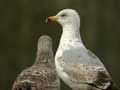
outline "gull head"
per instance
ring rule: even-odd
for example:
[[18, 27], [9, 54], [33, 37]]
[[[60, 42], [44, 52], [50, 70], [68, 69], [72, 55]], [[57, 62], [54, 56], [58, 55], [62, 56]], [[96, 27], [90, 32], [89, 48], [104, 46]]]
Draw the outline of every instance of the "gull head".
[[52, 38], [50, 36], [46, 35], [42, 35], [38, 40], [38, 45], [36, 59], [35, 64], [45, 63], [47, 66], [49, 63], [50, 67], [51, 65], [54, 66], [52, 64], [54, 59], [53, 58], [52, 42]]
[[38, 40], [38, 50], [42, 50], [43, 51], [44, 50], [45, 51], [49, 49], [52, 49], [52, 38], [47, 35], [45, 35], [41, 36]]
[[75, 10], [71, 9], [65, 9], [61, 10], [61, 11], [56, 14], [58, 15], [48, 17], [47, 21], [57, 22], [63, 26], [63, 27], [67, 25], [74, 25], [75, 27], [79, 27], [80, 25], [80, 19], [79, 15]]

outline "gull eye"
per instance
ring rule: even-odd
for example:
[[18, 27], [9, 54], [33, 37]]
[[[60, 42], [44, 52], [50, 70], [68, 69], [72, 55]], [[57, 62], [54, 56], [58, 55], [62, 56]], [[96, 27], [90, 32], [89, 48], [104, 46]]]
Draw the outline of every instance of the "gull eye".
[[61, 17], [66, 17], [67, 15], [66, 14], [62, 14]]

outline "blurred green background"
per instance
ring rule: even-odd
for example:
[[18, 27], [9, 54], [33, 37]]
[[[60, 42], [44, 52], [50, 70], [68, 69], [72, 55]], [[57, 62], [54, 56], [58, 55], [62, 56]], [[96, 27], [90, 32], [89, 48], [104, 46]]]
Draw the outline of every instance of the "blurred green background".
[[[10, 90], [14, 80], [15, 80], [17, 75], [24, 69], [30, 66], [31, 66], [35, 59], [36, 54], [36, 50], [37, 40], [40, 35], [46, 34], [50, 35], [53, 39], [54, 43], [54, 52], [55, 52], [58, 46], [61, 33], [61, 26], [57, 24], [51, 24], [45, 23], [45, 18], [51, 15], [55, 15], [59, 10], [66, 8], [70, 8], [75, 9], [79, 12], [81, 19], [81, 34], [83, 41], [87, 48], [88, 48], [96, 54], [101, 60], [105, 65], [111, 74], [111, 75], [113, 79], [116, 83], [119, 88], [120, 86], [120, 33], [120, 0], [0, 0], [0, 54], [0, 90]], [[69, 90], [63, 83], [62, 88], [62, 90]]]

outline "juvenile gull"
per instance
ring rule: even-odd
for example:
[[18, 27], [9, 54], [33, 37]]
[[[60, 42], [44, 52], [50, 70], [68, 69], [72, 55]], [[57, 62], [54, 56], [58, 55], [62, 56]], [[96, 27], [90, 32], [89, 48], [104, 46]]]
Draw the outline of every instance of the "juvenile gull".
[[45, 36], [41, 36], [38, 41], [37, 55], [35, 63], [30, 67], [21, 72], [18, 76], [13, 85], [12, 90], [60, 90], [60, 85], [59, 78], [58, 78], [54, 63], [54, 58], [52, 48], [52, 40], [49, 36], [43, 35]]
[[[55, 63], [57, 71], [58, 74], [61, 79], [74, 90], [108, 90], [112, 90], [114, 89], [110, 89], [113, 85], [111, 77], [105, 67], [102, 63], [97, 56], [96, 56], [85, 47], [81, 39], [80, 32], [79, 33], [80, 23], [80, 18], [78, 14], [75, 10], [69, 9], [65, 9], [61, 11], [55, 16], [52, 16], [48, 17], [48, 21], [55, 21], [62, 25], [62, 34], [57, 52], [56, 53], [55, 59]], [[116, 88], [115, 90], [117, 90]]]

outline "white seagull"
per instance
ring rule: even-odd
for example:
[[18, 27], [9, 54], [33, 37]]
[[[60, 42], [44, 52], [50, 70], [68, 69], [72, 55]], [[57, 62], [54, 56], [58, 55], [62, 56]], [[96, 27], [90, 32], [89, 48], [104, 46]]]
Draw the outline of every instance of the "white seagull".
[[80, 25], [80, 19], [79, 15], [75, 10], [71, 9], [65, 9], [61, 11], [56, 14], [58, 15], [48, 17], [48, 21], [55, 21], [62, 25], [62, 34], [57, 52], [56, 53], [55, 60], [55, 64], [57, 72], [60, 78], [69, 86], [74, 90], [107, 90], [109, 87], [109, 90], [112, 90], [110, 89], [113, 84], [112, 85], [112, 81], [111, 77], [105, 67], [102, 63], [97, 56], [96, 56], [85, 47], [81, 39], [80, 32], [79, 33]]

